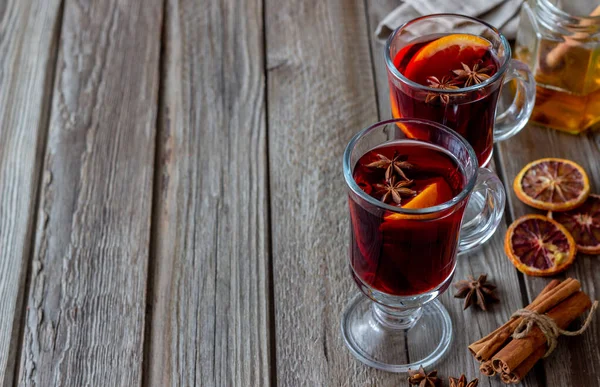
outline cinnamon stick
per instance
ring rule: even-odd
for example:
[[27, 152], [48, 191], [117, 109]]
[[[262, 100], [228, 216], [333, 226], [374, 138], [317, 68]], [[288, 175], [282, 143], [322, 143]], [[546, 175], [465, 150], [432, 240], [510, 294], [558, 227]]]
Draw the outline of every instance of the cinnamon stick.
[[[559, 44], [547, 54], [546, 59], [546, 63], [550, 69], [552, 69], [559, 65], [562, 59], [573, 46], [577, 46], [581, 45], [577, 40], [589, 36], [587, 33], [577, 32], [569, 37], [565, 37], [565, 41]], [[600, 5], [591, 12], [589, 16], [592, 17], [600, 16]], [[594, 23], [589, 19], [585, 19], [579, 25], [583, 27], [592, 25]]]
[[[477, 353], [485, 346], [487, 342], [494, 338], [496, 334], [504, 330], [511, 322], [511, 319], [509, 321], [486, 336], [480, 339], [473, 343], [468, 347], [472, 354], [477, 357]], [[550, 282], [546, 286], [534, 300], [534, 301], [525, 308], [530, 309], [534, 303], [539, 302], [539, 299], [551, 290], [557, 287], [561, 282], [561, 281], [555, 279]], [[483, 361], [488, 359], [478, 359], [476, 360]]]
[[504, 384], [508, 384], [512, 383], [511, 380], [510, 375], [508, 374], [500, 374], [500, 378], [501, 380]]
[[[506, 342], [512, 335], [516, 328], [522, 320], [522, 316], [509, 319], [509, 321], [485, 337], [471, 344], [468, 348], [478, 361], [485, 361], [490, 359]], [[580, 289], [579, 281], [569, 278], [561, 282], [557, 280], [551, 281], [542, 291], [531, 304], [525, 308], [539, 313], [544, 313], [554, 307]]]
[[487, 360], [487, 361], [482, 362], [479, 369], [482, 374], [488, 376], [494, 376], [496, 372], [495, 371], [492, 365], [492, 361], [491, 360]]
[[506, 384], [512, 383], [515, 384], [520, 382], [525, 376], [541, 358], [545, 355], [546, 349], [544, 345], [542, 345], [536, 350], [519, 365], [509, 374], [503, 374], [501, 377], [502, 381], [507, 380]]
[[[497, 373], [506, 374], [511, 374], [521, 364], [542, 346], [546, 347], [546, 339], [544, 335], [536, 324], [525, 338], [518, 339], [514, 339], [492, 357], [492, 366]], [[546, 313], [550, 318], [552, 318], [561, 329], [565, 328], [586, 310], [591, 307], [591, 299], [584, 293], [578, 290], [576, 293], [553, 308]]]

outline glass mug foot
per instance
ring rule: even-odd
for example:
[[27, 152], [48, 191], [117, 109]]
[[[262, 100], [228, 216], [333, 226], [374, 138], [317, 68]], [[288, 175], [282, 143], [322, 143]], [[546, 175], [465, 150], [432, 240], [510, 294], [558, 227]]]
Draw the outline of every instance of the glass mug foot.
[[[366, 365], [389, 372], [406, 373], [409, 368], [414, 370], [422, 366], [426, 368], [441, 360], [448, 350], [452, 340], [452, 322], [447, 311], [437, 299], [419, 308], [403, 312], [390, 310], [374, 302], [359, 292], [353, 298], [346, 307], [341, 320], [341, 327], [342, 335], [348, 348], [355, 357]], [[410, 346], [411, 350], [409, 359], [406, 351]]]

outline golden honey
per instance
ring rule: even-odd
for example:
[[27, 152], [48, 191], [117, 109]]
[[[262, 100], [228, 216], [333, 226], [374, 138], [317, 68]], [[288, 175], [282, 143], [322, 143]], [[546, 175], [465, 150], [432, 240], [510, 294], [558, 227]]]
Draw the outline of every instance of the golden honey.
[[[531, 0], [523, 6], [519, 31], [516, 44], [515, 56], [530, 66], [537, 82], [535, 107], [530, 120], [546, 126], [576, 134], [591, 128], [600, 123], [600, 16], [576, 17], [566, 13], [550, 0]], [[596, 11], [591, 4], [591, 14], [600, 13], [600, 6]]]

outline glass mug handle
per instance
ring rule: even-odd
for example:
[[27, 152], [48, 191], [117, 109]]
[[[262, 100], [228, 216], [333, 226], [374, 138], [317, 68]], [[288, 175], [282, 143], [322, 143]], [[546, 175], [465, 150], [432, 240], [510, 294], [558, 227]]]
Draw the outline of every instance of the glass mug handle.
[[494, 233], [503, 216], [506, 200], [504, 187], [497, 175], [487, 168], [479, 168], [476, 184], [469, 199], [468, 208], [473, 208], [480, 209], [479, 214], [465, 214], [469, 221], [461, 225], [460, 239], [458, 249], [459, 253], [466, 251], [487, 241]]
[[516, 92], [513, 100], [510, 106], [503, 112], [497, 112], [494, 129], [494, 142], [506, 140], [516, 134], [523, 129], [531, 115], [535, 102], [535, 96], [536, 84], [532, 73], [527, 65], [520, 61], [514, 59], [510, 61], [506, 76], [504, 80], [503, 86], [516, 79]]

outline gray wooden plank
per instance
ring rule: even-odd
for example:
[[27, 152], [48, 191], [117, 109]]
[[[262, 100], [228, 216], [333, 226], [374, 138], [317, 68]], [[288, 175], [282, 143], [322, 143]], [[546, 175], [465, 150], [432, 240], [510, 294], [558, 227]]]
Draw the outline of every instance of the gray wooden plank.
[[[560, 157], [570, 159], [580, 164], [588, 173], [593, 192], [600, 192], [600, 134], [596, 132], [589, 132], [576, 136], [530, 124], [518, 135], [500, 145], [500, 158], [504, 167], [505, 181], [511, 186], [516, 174], [529, 162], [544, 157]], [[600, 359], [600, 319], [597, 315], [587, 332], [581, 336], [560, 340], [557, 350], [548, 358], [542, 362], [547, 386], [575, 386], [600, 385], [600, 371], [598, 367]], [[571, 277], [580, 280], [583, 289], [594, 299], [600, 298], [600, 261], [598, 256], [579, 254], [573, 266], [558, 278]], [[529, 207], [518, 200], [511, 187], [509, 191], [510, 214], [512, 219], [528, 214], [542, 212]], [[527, 290], [530, 299], [536, 295], [547, 282], [547, 279], [524, 276]]]
[[[449, 376], [458, 377], [464, 373], [469, 380], [480, 377], [480, 385], [503, 386], [498, 378], [489, 379], [479, 373], [479, 364], [468, 351], [468, 345], [484, 336], [506, 322], [514, 311], [522, 307], [522, 302], [518, 276], [514, 268], [504, 256], [503, 247], [503, 240], [506, 230], [506, 222], [501, 222], [499, 228], [491, 239], [479, 249], [458, 257], [453, 283], [470, 275], [477, 276], [482, 273], [488, 273], [488, 279], [498, 286], [497, 293], [502, 303], [492, 305], [490, 311], [484, 312], [473, 307], [463, 312], [463, 300], [454, 298], [455, 289], [451, 286], [439, 299], [448, 310], [453, 323], [454, 340], [447, 357], [434, 367], [446, 381]], [[401, 3], [396, 0], [367, 2], [374, 68], [377, 87], [381, 119], [391, 118], [386, 65], [384, 59], [383, 44], [376, 40], [373, 33], [379, 21]], [[421, 344], [408, 341], [408, 355], [420, 353]], [[520, 384], [524, 386], [539, 386], [533, 372]], [[493, 161], [491, 167], [495, 168]]]
[[154, 241], [149, 299], [151, 306], [151, 329], [148, 336], [147, 384], [156, 386], [211, 385], [234, 386], [269, 386], [271, 379], [270, 325], [268, 198], [262, 1], [256, 0], [241, 3], [227, 0], [214, 1], [168, 0], [166, 9], [161, 104], [160, 108], [153, 236]]
[[364, 4], [362, 0], [348, 1], [309, 1], [299, 0], [284, 2], [269, 0], [265, 2], [267, 41], [267, 78], [273, 268], [275, 306], [277, 382], [282, 385], [398, 385], [406, 377], [372, 370], [355, 360], [345, 346], [340, 333], [340, 319], [343, 308], [358, 290], [351, 278], [348, 266], [348, 212], [341, 166], [343, 149], [354, 133], [377, 120], [377, 111]]
[[53, 78], [60, 19], [60, 0], [44, 1], [9, 0], [4, 2], [0, 8], [0, 83], [0, 379], [0, 385], [11, 385], [13, 381], [16, 356], [18, 352], [20, 324], [27, 266], [31, 252], [32, 232], [37, 192], [40, 176], [39, 171], [43, 157], [43, 148], [47, 130], [51, 85]]
[[391, 118], [390, 92], [389, 88], [385, 62], [384, 57], [384, 51], [385, 43], [378, 40], [374, 34], [377, 26], [381, 20], [397, 7], [402, 4], [402, 0], [380, 0], [376, 2], [365, 1], [368, 12], [368, 26], [369, 24], [368, 36], [370, 40], [373, 65], [377, 91], [377, 98], [379, 109], [380, 119]]
[[19, 385], [66, 385], [131, 386], [141, 383], [142, 350], [152, 191], [162, 3], [158, 0], [131, 0], [94, 2], [66, 0], [54, 89], [36, 235], [19, 376]]

